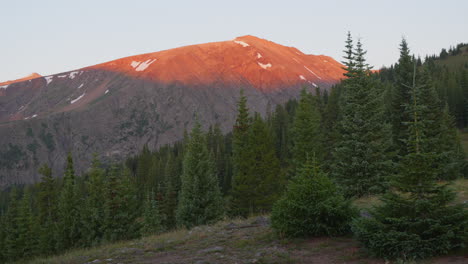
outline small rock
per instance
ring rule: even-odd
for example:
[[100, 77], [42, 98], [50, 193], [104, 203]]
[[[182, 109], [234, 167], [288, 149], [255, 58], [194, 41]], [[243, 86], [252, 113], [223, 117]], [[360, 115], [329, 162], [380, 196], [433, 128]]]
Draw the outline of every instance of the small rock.
[[114, 259], [110, 258], [105, 260], [109, 262], [113, 260]]
[[261, 257], [266, 253], [262, 252], [257, 252], [255, 255], [255, 257], [259, 258], [260, 257]]

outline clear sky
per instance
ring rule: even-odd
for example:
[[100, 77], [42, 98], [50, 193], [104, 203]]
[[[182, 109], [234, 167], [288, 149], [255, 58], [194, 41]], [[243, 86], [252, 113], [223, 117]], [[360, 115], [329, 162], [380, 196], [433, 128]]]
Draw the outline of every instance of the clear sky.
[[99, 63], [122, 57], [172, 48], [186, 45], [233, 39], [237, 36], [250, 34], [285, 45], [296, 47], [305, 53], [330, 55], [336, 59], [341, 59], [346, 33], [349, 29], [355, 38], [361, 37], [368, 54], [368, 62], [377, 68], [394, 63], [398, 57], [398, 45], [402, 37], [406, 37], [413, 52], [420, 55], [433, 54], [460, 42], [468, 42], [468, 0], [394, 0], [390, 1], [366, 0], [323, 0], [319, 1], [311, 0], [257, 0], [195, 0], [191, 1], [167, 0], [73, 0], [0, 0], [0, 81], [22, 77], [32, 72], [48, 75]]

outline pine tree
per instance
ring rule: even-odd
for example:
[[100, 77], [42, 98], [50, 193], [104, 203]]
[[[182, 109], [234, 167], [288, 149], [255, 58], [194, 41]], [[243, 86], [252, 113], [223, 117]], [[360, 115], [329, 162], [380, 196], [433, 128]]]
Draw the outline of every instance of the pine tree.
[[438, 96], [427, 68], [423, 68], [416, 76], [414, 85], [419, 87], [416, 94], [415, 92], [416, 99], [421, 106], [420, 112], [421, 118], [427, 122], [426, 127], [427, 143], [424, 151], [433, 151], [437, 162], [432, 165], [436, 170], [437, 178], [445, 180], [455, 179], [461, 176], [461, 172], [465, 162], [463, 153], [454, 123], [453, 119], [447, 109], [445, 113], [441, 107], [441, 101]]
[[355, 62], [354, 57], [353, 42], [351, 34], [352, 33], [348, 31], [347, 36], [347, 40], [344, 42], [346, 43], [344, 52], [345, 54], [343, 63], [345, 72], [344, 76], [351, 78], [354, 76], [354, 70]]
[[235, 182], [232, 192], [231, 210], [234, 215], [246, 217], [250, 214], [269, 212], [273, 204], [281, 194], [283, 183], [284, 185], [284, 177], [281, 173], [278, 159], [277, 159], [272, 136], [265, 123], [257, 113], [248, 132], [246, 146], [244, 149], [243, 174], [236, 175]]
[[223, 214], [223, 203], [214, 166], [215, 166], [213, 159], [206, 146], [206, 139], [201, 130], [198, 120], [191, 132], [190, 137], [185, 154], [183, 164], [182, 183], [176, 215], [177, 222], [179, 226], [183, 226], [189, 228], [194, 226], [212, 223], [222, 218]]
[[6, 230], [5, 231], [6, 225], [5, 214], [3, 210], [2, 210], [0, 214], [0, 262], [6, 262], [5, 242]]
[[110, 170], [107, 181], [105, 184], [104, 195], [105, 195], [103, 233], [104, 241], [113, 241], [136, 238], [139, 234], [140, 227], [136, 221], [139, 214], [139, 210], [137, 202], [137, 192], [136, 187], [130, 178], [130, 174], [128, 170], [123, 170], [117, 166], [114, 165]]
[[438, 146], [440, 151], [439, 159], [437, 164], [441, 164], [440, 171], [437, 179], [453, 180], [463, 176], [463, 171], [466, 165], [465, 157], [465, 153], [462, 147], [458, 131], [455, 127], [453, 118], [448, 109], [448, 105], [446, 105], [442, 113], [440, 125], [440, 132], [439, 136], [440, 142]]
[[233, 150], [232, 148], [233, 154], [232, 161], [233, 159], [234, 179], [234, 185], [237, 177], [241, 177], [245, 172], [248, 168], [245, 168], [245, 162], [249, 158], [245, 156], [246, 152], [245, 151], [247, 144], [247, 136], [249, 127], [251, 123], [251, 119], [249, 115], [249, 111], [247, 107], [247, 99], [244, 94], [244, 90], [240, 90], [240, 98], [238, 104], [237, 115], [235, 124], [233, 128]]
[[4, 228], [5, 235], [4, 242], [3, 255], [6, 260], [11, 261], [18, 259], [21, 255], [19, 239], [19, 232], [18, 225], [17, 221], [19, 213], [18, 211], [19, 207], [18, 192], [14, 187], [11, 191], [9, 199], [9, 206], [6, 213], [4, 220], [5, 227]]
[[413, 70], [414, 62], [411, 56], [407, 41], [403, 38], [400, 45], [400, 56], [398, 63], [395, 67], [396, 77], [396, 82], [393, 86], [391, 94], [392, 102], [391, 107], [392, 129], [393, 142], [396, 150], [399, 155], [405, 155], [406, 145], [405, 147], [405, 142], [408, 138], [407, 126], [405, 124], [409, 122], [411, 118], [405, 109], [405, 105], [409, 104], [411, 99], [410, 89], [409, 87], [413, 82]]
[[292, 130], [293, 136], [293, 157], [295, 166], [298, 167], [305, 163], [307, 156], [310, 156], [317, 152], [320, 160], [323, 152], [322, 144], [321, 143], [322, 137], [320, 125], [321, 125], [321, 116], [313, 99], [311, 94], [304, 89], [303, 88], [297, 110], [294, 117], [294, 121]]
[[362, 44], [358, 41], [354, 56], [354, 67], [352, 77], [345, 80], [341, 98], [341, 119], [338, 125], [340, 136], [333, 152], [333, 161], [332, 168], [333, 176], [345, 190], [347, 196], [361, 196], [384, 191], [388, 175], [392, 172], [393, 165], [389, 151], [391, 144], [391, 136], [389, 126], [384, 123], [383, 101], [381, 87], [370, 76], [370, 69], [364, 58], [365, 52], [362, 48]]
[[100, 243], [103, 237], [104, 225], [104, 219], [105, 189], [105, 173], [101, 166], [100, 162], [96, 154], [94, 154], [91, 169], [89, 172], [89, 178], [86, 182], [86, 186], [85, 187], [87, 195], [81, 212], [82, 218], [83, 245], [88, 246], [94, 246]]
[[54, 254], [56, 245], [56, 236], [55, 238], [57, 222], [57, 199], [56, 182], [52, 175], [52, 169], [47, 165], [45, 164], [39, 168], [39, 172], [42, 176], [41, 181], [39, 184], [37, 201], [38, 207], [38, 219], [40, 227], [39, 236], [39, 252], [44, 255]]
[[352, 207], [350, 200], [345, 200], [344, 196], [340, 193], [335, 185], [319, 167], [314, 157], [312, 163], [308, 157], [306, 161], [299, 169], [297, 174], [288, 185], [288, 189], [281, 199], [274, 205], [271, 218], [272, 222], [272, 227], [281, 235], [289, 237], [330, 236], [345, 234], [350, 231], [350, 224], [352, 219], [356, 214], [356, 210]]
[[18, 234], [16, 247], [18, 247], [19, 258], [28, 258], [38, 253], [38, 244], [37, 233], [38, 229], [37, 220], [32, 210], [31, 203], [32, 202], [30, 190], [27, 188], [19, 204], [17, 220], [17, 230]]
[[73, 160], [70, 152], [67, 158], [67, 163], [63, 180], [63, 184], [58, 203], [58, 218], [56, 238], [57, 243], [56, 248], [59, 252], [77, 245], [77, 243], [80, 239], [80, 226], [79, 205], [80, 203], [78, 195], [78, 189], [76, 183]]
[[420, 102], [422, 88], [413, 85], [412, 92], [412, 104], [406, 106], [414, 120], [408, 125], [409, 137], [407, 141], [407, 155], [403, 157], [400, 167], [399, 173], [392, 182], [390, 191], [381, 198], [382, 204], [374, 208], [371, 212], [370, 217], [356, 220], [353, 226], [353, 231], [357, 237], [374, 255], [390, 259], [419, 259], [448, 253], [452, 249], [463, 246], [464, 241], [468, 238], [468, 211], [464, 204], [452, 205], [456, 194], [445, 185], [441, 185], [436, 182], [437, 170], [433, 165], [437, 160], [437, 154], [427, 146], [432, 145], [431, 138], [427, 136], [430, 132], [431, 121], [424, 118], [423, 113], [427, 107]]
[[163, 223], [164, 219], [164, 215], [161, 214], [160, 208], [156, 199], [154, 191], [152, 191], [147, 194], [143, 207], [143, 222], [141, 232], [142, 235], [158, 234], [164, 231]]

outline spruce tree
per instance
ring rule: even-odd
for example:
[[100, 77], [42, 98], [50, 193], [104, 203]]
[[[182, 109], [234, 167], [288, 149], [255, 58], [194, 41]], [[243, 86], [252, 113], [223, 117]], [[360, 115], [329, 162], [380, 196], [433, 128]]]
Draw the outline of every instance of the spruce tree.
[[12, 188], [9, 199], [9, 206], [6, 213], [4, 220], [4, 229], [5, 235], [4, 242], [4, 246], [2, 254], [6, 260], [11, 261], [18, 259], [21, 255], [20, 244], [19, 239], [19, 232], [17, 218], [18, 220], [19, 211], [18, 213], [19, 207], [18, 192], [16, 188]]
[[36, 216], [33, 213], [31, 204], [32, 200], [30, 190], [27, 188], [19, 204], [17, 220], [17, 229], [18, 234], [16, 247], [18, 247], [19, 258], [29, 258], [34, 255], [38, 253], [38, 228]]
[[453, 204], [456, 194], [445, 185], [437, 184], [437, 168], [433, 166], [437, 161], [437, 154], [430, 148], [432, 144], [430, 136], [431, 120], [425, 119], [422, 113], [428, 108], [420, 102], [422, 89], [413, 85], [412, 90], [412, 103], [407, 108], [413, 119], [408, 125], [409, 137], [407, 141], [407, 155], [403, 157], [398, 175], [392, 180], [390, 191], [381, 198], [382, 204], [372, 210], [369, 217], [356, 220], [353, 225], [353, 230], [358, 239], [376, 256], [392, 259], [417, 259], [446, 254], [451, 250], [458, 247], [463, 247], [468, 238], [468, 211], [464, 204]]
[[273, 204], [281, 194], [283, 183], [284, 185], [284, 177], [281, 172], [278, 159], [275, 150], [272, 136], [267, 126], [260, 116], [257, 114], [254, 119], [247, 136], [247, 144], [243, 154], [245, 158], [243, 165], [244, 173], [236, 176], [232, 192], [231, 209], [234, 215], [246, 217], [249, 215], [254, 214], [269, 212]]
[[87, 196], [84, 202], [81, 213], [82, 217], [82, 223], [83, 245], [88, 246], [93, 246], [99, 244], [103, 238], [104, 224], [104, 219], [105, 191], [105, 171], [101, 168], [101, 164], [96, 154], [94, 154], [91, 168], [89, 172], [89, 177], [86, 183], [85, 189], [86, 189]]
[[55, 253], [56, 243], [56, 236], [55, 238], [57, 222], [57, 197], [56, 182], [52, 175], [52, 169], [47, 165], [45, 164], [39, 168], [39, 172], [42, 176], [38, 189], [38, 196], [37, 200], [38, 212], [38, 219], [40, 227], [38, 241], [39, 239], [39, 252], [44, 255], [49, 255]]
[[341, 116], [338, 126], [340, 137], [333, 151], [333, 157], [332, 172], [337, 181], [345, 190], [347, 196], [361, 196], [374, 193], [382, 192], [386, 186], [387, 177], [392, 171], [393, 165], [389, 151], [391, 144], [390, 126], [382, 122], [384, 118], [382, 93], [380, 85], [370, 77], [370, 69], [364, 58], [365, 52], [362, 48], [362, 44], [358, 41], [355, 51], [352, 73], [352, 77], [345, 80], [342, 93]]
[[139, 236], [139, 232], [140, 227], [136, 220], [139, 215], [138, 201], [137, 196], [137, 190], [135, 185], [131, 180], [129, 171], [114, 165], [110, 170], [105, 186], [104, 193], [105, 197], [104, 210], [103, 233], [104, 241], [114, 241], [135, 238]]
[[320, 169], [315, 159], [307, 158], [305, 162], [298, 170], [296, 175], [288, 185], [287, 190], [281, 199], [274, 205], [271, 218], [272, 222], [272, 226], [280, 235], [290, 237], [330, 236], [341, 235], [350, 231], [350, 224], [352, 219], [356, 214], [356, 210], [351, 206], [351, 202], [345, 199], [331, 179]]
[[247, 107], [247, 99], [244, 94], [244, 90], [240, 90], [240, 98], [238, 103], [237, 114], [236, 120], [233, 129], [233, 144], [232, 148], [233, 156], [232, 158], [233, 162], [234, 178], [233, 180], [235, 185], [236, 178], [241, 177], [245, 174], [248, 168], [246, 168], [246, 161], [248, 158], [246, 155], [247, 142], [248, 138], [248, 130], [251, 123], [251, 119], [249, 115], [249, 111]]
[[251, 193], [251, 191], [244, 190], [251, 187], [245, 185], [245, 181], [249, 176], [249, 161], [251, 158], [248, 151], [248, 136], [249, 128], [251, 124], [251, 120], [247, 106], [247, 99], [244, 94], [244, 90], [240, 90], [240, 97], [238, 102], [237, 115], [233, 129], [232, 150], [233, 175], [230, 206], [230, 214], [235, 216], [243, 214], [245, 215], [248, 208], [243, 207], [244, 205], [241, 200], [245, 199], [245, 193]]
[[158, 234], [164, 231], [163, 222], [165, 217], [161, 213], [160, 207], [156, 199], [154, 191], [150, 191], [146, 196], [143, 207], [143, 222], [141, 232], [142, 235]]
[[80, 236], [80, 226], [79, 205], [80, 203], [78, 195], [78, 190], [76, 182], [73, 161], [71, 154], [69, 152], [67, 159], [67, 164], [65, 170], [65, 175], [63, 179], [63, 185], [59, 196], [58, 207], [58, 220], [56, 234], [56, 250], [61, 251], [76, 246], [81, 237]]
[[2, 210], [0, 214], [0, 262], [6, 262], [5, 242], [6, 230], [5, 231], [6, 226], [5, 215], [4, 211]]
[[321, 159], [323, 151], [322, 145], [321, 123], [321, 116], [316, 104], [315, 100], [313, 100], [312, 95], [303, 88], [297, 109], [294, 117], [294, 121], [292, 130], [293, 136], [293, 156], [295, 167], [298, 167], [305, 163], [307, 156], [313, 155], [313, 153], [317, 153]]
[[202, 133], [200, 125], [197, 121], [192, 130], [183, 161], [182, 184], [179, 196], [179, 201], [176, 216], [178, 225], [189, 228], [194, 226], [213, 223], [222, 218], [224, 212], [223, 207], [223, 203], [217, 177], [216, 175], [213, 158], [208, 151], [206, 144], [206, 138]]
[[411, 56], [407, 41], [403, 38], [400, 45], [400, 56], [398, 62], [395, 67], [396, 78], [396, 82], [393, 86], [391, 94], [391, 107], [392, 129], [393, 142], [396, 150], [399, 155], [405, 155], [406, 148], [405, 143], [408, 138], [407, 125], [404, 125], [411, 120], [410, 116], [405, 109], [405, 106], [410, 103], [411, 95], [409, 86], [413, 83], [413, 70], [414, 62]]

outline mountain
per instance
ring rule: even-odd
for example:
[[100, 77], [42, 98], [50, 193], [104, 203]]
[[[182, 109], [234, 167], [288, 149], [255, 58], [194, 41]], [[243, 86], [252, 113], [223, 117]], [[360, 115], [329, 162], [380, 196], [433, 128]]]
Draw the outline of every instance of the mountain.
[[0, 96], [4, 96], [5, 91], [8, 86], [14, 83], [31, 80], [36, 78], [43, 77], [39, 74], [37, 73], [33, 73], [29, 75], [19, 79], [6, 81], [4, 82], [0, 82]]
[[195, 45], [128, 57], [63, 73], [11, 83], [0, 88], [0, 188], [15, 183], [27, 183], [39, 180], [36, 170], [41, 163], [49, 163], [57, 177], [62, 171], [67, 153], [72, 151], [78, 171], [89, 165], [91, 153], [98, 153], [107, 161], [119, 160], [140, 150], [144, 145], [153, 148], [179, 140], [183, 137], [184, 130], [190, 129], [196, 115], [205, 127], [218, 122], [224, 132], [230, 131], [235, 118], [236, 105], [241, 87], [245, 90], [251, 110], [265, 115], [268, 108], [297, 96], [303, 85], [314, 91], [316, 86], [326, 90], [340, 80], [344, 71], [341, 64], [329, 56], [304, 54], [295, 48], [283, 46], [270, 41], [251, 36], [243, 36], [233, 40]]

